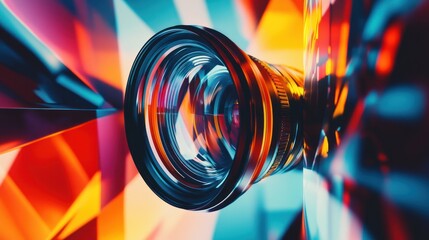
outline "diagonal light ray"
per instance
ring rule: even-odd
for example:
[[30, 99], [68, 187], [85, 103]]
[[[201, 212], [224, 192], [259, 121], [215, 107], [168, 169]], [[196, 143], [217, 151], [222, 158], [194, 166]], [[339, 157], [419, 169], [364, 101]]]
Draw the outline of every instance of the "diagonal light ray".
[[121, 75], [122, 85], [125, 89], [130, 70], [133, 62], [137, 54], [143, 45], [154, 33], [150, 27], [136, 15], [132, 9], [122, 0], [114, 0], [114, 5], [116, 18], [117, 30], [117, 37], [119, 48], [120, 65], [121, 69]]

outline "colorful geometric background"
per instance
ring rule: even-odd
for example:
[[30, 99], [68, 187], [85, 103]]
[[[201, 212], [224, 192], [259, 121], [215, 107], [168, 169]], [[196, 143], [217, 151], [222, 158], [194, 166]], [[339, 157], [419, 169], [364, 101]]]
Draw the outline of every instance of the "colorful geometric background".
[[122, 103], [129, 70], [136, 55], [145, 42], [155, 33], [167, 27], [179, 24], [199, 24], [216, 29], [229, 37], [246, 52], [268, 62], [303, 68], [303, 0], [240, 0], [236, 1], [136, 0], [83, 1], [75, 0], [41, 0], [35, 1], [5, 0], [0, 2], [0, 139], [0, 239], [223, 239], [227, 238], [254, 239], [275, 239], [283, 236], [296, 217], [301, 216], [302, 200], [302, 171], [298, 169], [283, 175], [274, 176], [254, 186], [236, 202], [220, 211], [212, 213], [184, 211], [167, 205], [148, 188], [135, 168], [127, 147], [124, 130]]

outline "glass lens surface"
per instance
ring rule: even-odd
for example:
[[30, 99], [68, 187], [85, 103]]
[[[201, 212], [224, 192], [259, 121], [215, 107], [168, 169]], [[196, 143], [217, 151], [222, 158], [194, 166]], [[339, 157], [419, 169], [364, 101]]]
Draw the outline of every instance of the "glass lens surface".
[[[146, 123], [150, 125], [146, 130], [156, 129], [160, 132], [151, 132], [150, 135], [158, 134], [162, 147], [153, 145], [156, 151], [164, 151], [173, 167], [184, 180], [204, 185], [218, 184], [224, 179], [230, 168], [236, 152], [239, 130], [239, 104], [236, 89], [227, 68], [216, 55], [200, 46], [184, 45], [178, 44], [161, 54], [155, 63], [149, 79], [145, 96], [147, 102], [151, 105]], [[156, 114], [155, 118], [150, 116]]]

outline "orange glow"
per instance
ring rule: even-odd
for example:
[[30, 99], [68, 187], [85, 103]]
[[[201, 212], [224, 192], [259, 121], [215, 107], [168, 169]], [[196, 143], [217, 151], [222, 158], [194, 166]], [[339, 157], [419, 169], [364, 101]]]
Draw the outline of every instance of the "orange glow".
[[325, 64], [325, 73], [326, 75], [330, 75], [332, 72], [332, 59], [330, 58], [328, 58]]
[[347, 82], [341, 90], [340, 97], [339, 95], [338, 101], [335, 108], [333, 116], [336, 117], [337, 117], [343, 114], [344, 112], [345, 107], [347, 99], [348, 93], [348, 85]]
[[98, 27], [94, 29], [89, 29], [79, 22], [75, 21], [76, 40], [79, 53], [80, 61], [82, 65], [83, 72], [102, 81], [111, 86], [118, 89], [122, 89], [122, 82], [118, 81], [121, 77], [119, 65], [119, 55], [117, 50], [117, 46], [115, 34], [106, 24], [97, 13], [93, 13], [92, 21]]
[[75, 231], [95, 217], [96, 217], [100, 209], [101, 183], [101, 175], [98, 171], [91, 180], [85, 188], [80, 194], [61, 219], [51, 233], [51, 238], [57, 238], [64, 239]]
[[[193, 104], [191, 103], [191, 99], [190, 92], [188, 91], [183, 98], [181, 106], [181, 108], [186, 108], [182, 110], [179, 113], [182, 119], [186, 119], [186, 122], [185, 120], [184, 124], [188, 133], [192, 133], [193, 132], [193, 128], [196, 128], [194, 118], [195, 120], [194, 114], [192, 108]], [[155, 112], [152, 112], [152, 114], [155, 114]]]
[[124, 239], [124, 213], [123, 215], [124, 209], [124, 191], [115, 198], [106, 206], [102, 209], [97, 219], [97, 235], [98, 239], [113, 240], [120, 239]]
[[302, 32], [303, 26], [303, 11], [302, 6], [291, 1], [275, 0], [270, 1], [262, 18], [259, 23], [258, 28], [246, 52], [259, 58], [266, 60], [271, 63], [280, 64], [284, 64], [289, 66], [293, 66], [301, 70], [303, 69], [303, 36]]
[[335, 131], [335, 135], [337, 147], [341, 142], [341, 139], [339, 131]]
[[[96, 152], [88, 150], [97, 143], [96, 137], [93, 133], [96, 129], [96, 121], [73, 128], [75, 131], [67, 131], [58, 133], [31, 143], [19, 149], [19, 154], [15, 155], [13, 163], [3, 183], [0, 187], [0, 216], [11, 216], [4, 219], [11, 219], [1, 223], [5, 225], [12, 224], [24, 234], [19, 238], [12, 230], [7, 233], [0, 233], [0, 238], [11, 239], [28, 238], [45, 238], [59, 222], [63, 218], [71, 204], [80, 193], [89, 180], [88, 176], [92, 176], [98, 167], [97, 163], [98, 156]], [[6, 237], [1, 234], [13, 234]], [[20, 220], [21, 216], [26, 218]], [[15, 221], [22, 223], [18, 225]]]
[[337, 77], [342, 77], [345, 75], [347, 60], [347, 52], [349, 36], [349, 32], [350, 26], [348, 22], [343, 22], [341, 25], [340, 36], [340, 40], [338, 48], [338, 52], [337, 65], [336, 73]]
[[98, 126], [96, 119], [76, 127], [74, 127], [72, 131], [65, 131], [61, 133], [63, 142], [63, 146], [66, 142], [70, 152], [75, 155], [79, 159], [77, 159], [88, 177], [93, 176], [97, 172], [99, 167], [99, 162], [96, 160], [99, 159], [99, 155], [98, 151], [93, 151], [93, 146], [99, 145], [99, 140], [97, 134], [97, 124]]
[[[75, 179], [79, 179], [82, 181], [87, 182], [89, 179], [78, 158], [68, 144], [62, 137], [61, 135], [55, 138], [54, 138], [52, 142], [54, 147], [59, 150], [67, 161], [68, 169], [66, 169], [70, 171], [70, 177], [72, 174]], [[79, 185], [78, 184], [75, 191], [79, 191], [80, 189]]]
[[377, 73], [382, 76], [386, 76], [392, 71], [397, 49], [400, 42], [402, 30], [402, 26], [399, 22], [391, 25], [386, 31], [383, 37], [381, 48], [379, 52], [375, 68]]
[[[66, 211], [69, 205], [80, 192], [87, 182], [88, 178], [76, 161], [76, 156], [74, 156], [68, 151], [68, 147], [62, 146], [66, 152], [61, 152], [57, 147], [65, 144], [61, 138], [61, 134], [60, 135], [37, 142], [22, 149], [9, 172], [10, 176], [38, 213], [50, 227], [54, 226]], [[36, 159], [32, 156], [43, 156]], [[75, 170], [79, 172], [75, 175]]]
[[[80, 22], [76, 21], [74, 21], [74, 30], [75, 28], [77, 46], [80, 58], [80, 60], [83, 64], [88, 63], [91, 59], [93, 52], [92, 50], [93, 48], [90, 43], [90, 37], [85, 28]], [[87, 81], [84, 82], [89, 86], [93, 88], [93, 86]]]
[[2, 184], [0, 188], [0, 216], [2, 216], [2, 229], [8, 226], [7, 231], [0, 231], [0, 239], [42, 239], [46, 238], [49, 232], [49, 228], [37, 211], [32, 205], [32, 203], [19, 188], [9, 175], [7, 176]]
[[328, 157], [329, 145], [329, 143], [327, 138], [326, 135], [323, 139], [323, 141], [321, 147], [321, 151], [320, 155], [325, 158]]

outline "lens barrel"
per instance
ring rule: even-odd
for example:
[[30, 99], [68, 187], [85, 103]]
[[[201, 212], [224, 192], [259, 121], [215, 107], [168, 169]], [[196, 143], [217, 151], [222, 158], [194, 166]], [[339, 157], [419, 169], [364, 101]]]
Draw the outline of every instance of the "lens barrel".
[[192, 210], [217, 210], [231, 203], [253, 184], [268, 176], [289, 170], [300, 162], [302, 149], [302, 115], [303, 77], [301, 72], [292, 68], [269, 64], [246, 54], [229, 39], [215, 30], [194, 26], [175, 26], [161, 31], [151, 38], [143, 47], [136, 58], [131, 70], [126, 91], [124, 107], [125, 123], [128, 144], [134, 161], [141, 175], [152, 190], [165, 201], [177, 207]]

